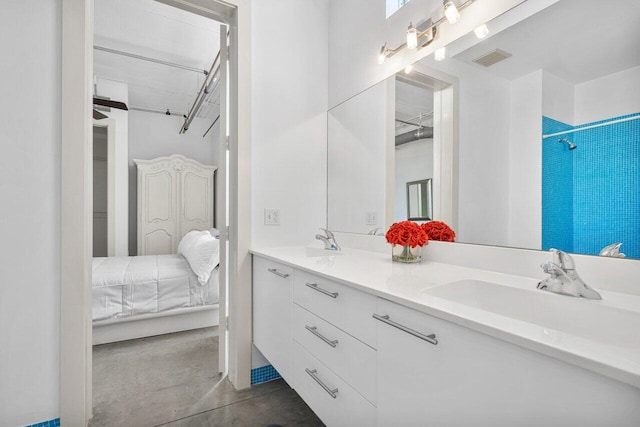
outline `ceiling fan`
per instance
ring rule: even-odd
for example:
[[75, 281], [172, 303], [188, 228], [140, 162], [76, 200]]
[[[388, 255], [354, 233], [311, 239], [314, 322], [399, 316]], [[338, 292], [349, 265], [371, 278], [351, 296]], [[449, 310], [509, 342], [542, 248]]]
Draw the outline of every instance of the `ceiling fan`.
[[[105, 107], [114, 108], [128, 111], [128, 107], [125, 103], [121, 102], [94, 96], [93, 99], [93, 104]], [[108, 116], [102, 113], [94, 108], [93, 111], [93, 119], [98, 120], [108, 118]]]

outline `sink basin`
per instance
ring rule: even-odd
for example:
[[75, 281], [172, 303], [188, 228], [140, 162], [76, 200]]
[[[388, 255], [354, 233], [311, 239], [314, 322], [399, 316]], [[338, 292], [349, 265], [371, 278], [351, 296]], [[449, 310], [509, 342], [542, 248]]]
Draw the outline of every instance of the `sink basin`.
[[319, 248], [305, 247], [305, 256], [308, 257], [322, 257], [340, 255], [344, 255], [339, 251], [327, 250]]
[[424, 294], [444, 299], [547, 328], [603, 343], [619, 346], [640, 348], [640, 313], [606, 306], [606, 301], [585, 300], [580, 298], [564, 296], [535, 289], [529, 290], [476, 280], [463, 280], [438, 286], [424, 290]]

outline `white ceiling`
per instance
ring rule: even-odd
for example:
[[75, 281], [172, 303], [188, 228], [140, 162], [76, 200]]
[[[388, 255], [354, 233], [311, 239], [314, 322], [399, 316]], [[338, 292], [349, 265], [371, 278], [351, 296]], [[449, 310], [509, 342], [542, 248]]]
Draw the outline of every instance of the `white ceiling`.
[[[525, 20], [497, 34], [454, 56], [454, 58], [508, 79], [512, 80], [539, 69], [543, 69], [573, 84], [577, 84], [640, 65], [640, 0], [561, 0], [560, 1]], [[487, 68], [470, 61], [496, 48], [509, 52], [514, 56]], [[488, 26], [491, 31], [491, 21]]]
[[[432, 126], [433, 120], [433, 90], [396, 79], [396, 119], [418, 124], [420, 123], [419, 115], [423, 114], [422, 125], [427, 126]], [[396, 122], [395, 133], [397, 135], [417, 129], [418, 126], [412, 126]]]
[[[95, 0], [94, 45], [123, 51], [204, 70], [209, 70], [219, 50], [219, 24], [212, 20], [151, 0]], [[193, 102], [205, 78], [204, 74], [94, 50], [94, 72], [96, 76], [129, 84], [129, 106], [161, 110], [169, 109], [173, 112], [187, 113]], [[215, 93], [198, 116], [216, 119], [219, 110], [218, 98]]]

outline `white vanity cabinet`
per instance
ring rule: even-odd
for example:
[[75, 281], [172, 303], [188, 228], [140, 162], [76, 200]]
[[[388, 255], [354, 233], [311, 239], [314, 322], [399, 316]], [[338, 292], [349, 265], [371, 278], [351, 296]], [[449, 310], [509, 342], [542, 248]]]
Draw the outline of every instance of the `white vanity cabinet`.
[[563, 362], [380, 298], [375, 314], [386, 317], [377, 326], [378, 426], [462, 426], [466, 425], [494, 427], [507, 426], [637, 426], [640, 419], [640, 394], [632, 387]]
[[292, 371], [293, 358], [292, 349], [292, 311], [293, 289], [293, 269], [285, 265], [262, 258], [253, 257], [253, 336], [255, 345], [289, 384], [293, 384]]

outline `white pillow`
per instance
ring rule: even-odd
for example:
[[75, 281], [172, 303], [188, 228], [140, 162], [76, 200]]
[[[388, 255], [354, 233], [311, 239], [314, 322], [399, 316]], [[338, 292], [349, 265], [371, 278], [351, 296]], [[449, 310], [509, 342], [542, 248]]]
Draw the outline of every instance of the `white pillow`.
[[219, 241], [212, 236], [208, 230], [198, 231], [193, 230], [186, 234], [181, 241], [178, 248], [178, 253], [183, 255], [198, 278], [199, 284], [204, 285], [208, 282], [212, 272], [219, 262]]

